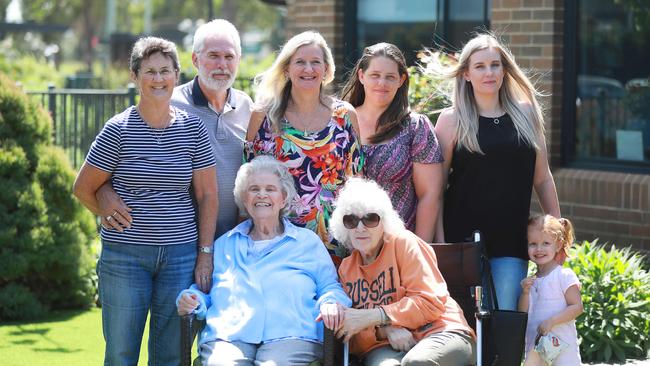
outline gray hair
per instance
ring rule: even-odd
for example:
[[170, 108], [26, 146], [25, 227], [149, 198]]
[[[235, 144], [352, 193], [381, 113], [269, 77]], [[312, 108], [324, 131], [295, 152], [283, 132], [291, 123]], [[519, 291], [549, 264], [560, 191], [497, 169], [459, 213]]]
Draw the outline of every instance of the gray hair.
[[238, 57], [241, 57], [241, 42], [239, 32], [233, 24], [227, 20], [223, 19], [215, 19], [200, 26], [195, 32], [193, 40], [193, 52], [197, 54], [201, 53], [206, 39], [217, 35], [224, 35], [230, 37]]
[[142, 61], [149, 58], [151, 56], [156, 53], [160, 53], [171, 60], [176, 71], [180, 70], [180, 64], [176, 46], [174, 43], [165, 39], [157, 37], [144, 37], [137, 40], [132, 49], [130, 57], [129, 68], [136, 75], [138, 75]]
[[329, 229], [334, 238], [350, 250], [353, 250], [349, 235], [349, 231], [343, 224], [343, 218], [345, 215], [352, 214], [359, 216], [363, 216], [369, 213], [374, 213], [379, 214], [385, 233], [395, 234], [405, 229], [403, 221], [393, 207], [387, 192], [383, 189], [374, 181], [355, 177], [347, 180], [338, 197], [335, 203], [335, 209], [329, 222]]
[[285, 205], [280, 212], [280, 217], [286, 216], [289, 211], [290, 204], [296, 195], [296, 191], [294, 185], [294, 179], [285, 165], [274, 158], [270, 156], [263, 155], [255, 158], [249, 162], [242, 165], [238, 171], [235, 181], [234, 192], [235, 202], [243, 214], [249, 215], [242, 201], [242, 198], [248, 186], [248, 182], [251, 176], [260, 173], [267, 173], [276, 175], [279, 179], [282, 191], [286, 196]]

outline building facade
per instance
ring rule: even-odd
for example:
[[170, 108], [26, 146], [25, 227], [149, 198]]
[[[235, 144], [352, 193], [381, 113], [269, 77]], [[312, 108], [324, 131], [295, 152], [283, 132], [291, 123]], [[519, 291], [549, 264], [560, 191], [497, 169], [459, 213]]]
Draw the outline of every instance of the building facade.
[[[306, 29], [319, 30], [332, 46], [338, 70], [349, 70], [363, 46], [382, 40], [397, 44], [410, 59], [421, 46], [459, 49], [470, 36], [469, 32], [483, 27], [496, 33], [507, 43], [521, 66], [535, 73], [538, 87], [547, 95], [542, 99], [546, 112], [545, 116], [549, 155], [563, 215], [575, 222], [578, 239], [614, 243], [619, 246], [630, 245], [650, 253], [650, 65], [647, 60], [650, 47], [650, 5], [646, 8], [633, 1], [599, 0], [453, 0], [415, 0], [407, 2], [395, 0], [286, 0], [288, 37]], [[534, 209], [540, 210], [533, 197]]]

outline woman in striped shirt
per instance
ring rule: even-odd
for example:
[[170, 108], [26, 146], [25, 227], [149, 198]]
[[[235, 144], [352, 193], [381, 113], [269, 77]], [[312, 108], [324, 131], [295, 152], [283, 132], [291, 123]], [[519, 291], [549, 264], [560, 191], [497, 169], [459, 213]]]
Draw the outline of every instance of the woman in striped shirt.
[[[206, 277], [212, 272], [212, 246], [217, 214], [217, 190], [215, 164], [206, 129], [198, 118], [170, 105], [171, 94], [179, 76], [179, 63], [175, 45], [164, 39], [150, 37], [141, 39], [134, 45], [130, 62], [131, 77], [139, 88], [140, 101], [109, 120], [94, 141], [74, 184], [74, 193], [85, 206], [101, 218], [102, 251], [98, 262], [99, 292], [102, 309], [103, 331], [106, 342], [105, 363], [112, 365], [137, 365], [142, 335], [148, 312], [151, 311], [148, 349], [150, 365], [178, 365], [180, 361], [178, 319], [175, 307], [175, 296], [192, 283], [196, 266], [197, 282], [209, 289]], [[110, 184], [128, 208], [128, 213], [100, 206], [97, 197], [100, 187]], [[196, 198], [198, 213], [194, 208], [190, 194], [190, 185]], [[198, 231], [194, 216], [198, 217]]]

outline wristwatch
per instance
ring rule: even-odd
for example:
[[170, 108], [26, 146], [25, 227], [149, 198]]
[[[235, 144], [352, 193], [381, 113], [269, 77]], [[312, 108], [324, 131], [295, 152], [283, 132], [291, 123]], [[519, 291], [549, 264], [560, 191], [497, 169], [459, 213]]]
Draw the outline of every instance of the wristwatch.
[[213, 253], [213, 246], [211, 245], [209, 246], [198, 246], [198, 250], [200, 253], [204, 253], [209, 254]]

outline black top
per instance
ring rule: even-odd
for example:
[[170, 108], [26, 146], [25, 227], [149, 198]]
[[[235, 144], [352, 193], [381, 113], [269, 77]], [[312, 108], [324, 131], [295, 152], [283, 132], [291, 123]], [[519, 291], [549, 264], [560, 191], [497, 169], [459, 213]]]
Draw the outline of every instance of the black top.
[[476, 229], [481, 231], [489, 257], [518, 257], [527, 260], [527, 221], [529, 216], [536, 154], [535, 149], [519, 139], [512, 121], [508, 115], [496, 118], [479, 117], [478, 141], [484, 154], [472, 153], [465, 149], [454, 149], [447, 189], [444, 201], [444, 221], [445, 241], [450, 242], [467, 241]]

